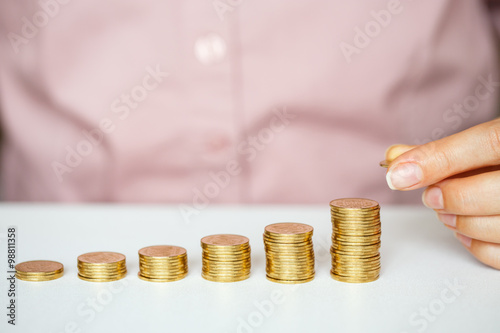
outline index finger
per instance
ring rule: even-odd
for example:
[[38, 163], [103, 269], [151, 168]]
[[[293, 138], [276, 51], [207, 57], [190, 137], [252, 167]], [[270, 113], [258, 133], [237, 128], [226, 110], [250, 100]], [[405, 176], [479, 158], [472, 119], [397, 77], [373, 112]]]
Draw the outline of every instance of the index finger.
[[390, 165], [386, 177], [390, 189], [405, 190], [412, 190], [430, 185], [460, 173], [485, 167], [497, 165], [500, 163], [500, 118], [478, 125], [456, 134], [414, 148], [397, 157]]

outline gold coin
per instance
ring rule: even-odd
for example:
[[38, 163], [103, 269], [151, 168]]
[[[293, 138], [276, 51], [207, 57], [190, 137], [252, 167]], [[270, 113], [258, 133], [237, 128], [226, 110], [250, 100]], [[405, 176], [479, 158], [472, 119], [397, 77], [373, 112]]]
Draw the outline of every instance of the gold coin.
[[373, 281], [378, 278], [380, 270], [380, 254], [379, 254], [381, 231], [380, 210], [379, 204], [374, 200], [358, 198], [345, 198], [330, 201], [332, 228], [332, 245], [330, 249], [332, 260], [332, 265], [331, 276], [338, 281], [354, 283], [359, 283]]
[[156, 246], [150, 246], [142, 248], [138, 251], [139, 255], [144, 257], [159, 258], [167, 258], [176, 257], [187, 254], [186, 249], [177, 246], [165, 245], [158, 245]]
[[138, 273], [138, 277], [143, 280], [145, 281], [154, 282], [171, 282], [180, 280], [184, 278], [187, 274], [187, 272], [182, 274], [178, 274], [171, 276], [167, 276], [163, 275], [159, 276], [153, 275], [143, 274], [142, 270], [141, 272]]
[[313, 231], [312, 227], [308, 225], [300, 223], [277, 223], [266, 226], [264, 232], [264, 238], [266, 243], [273, 244], [280, 244], [301, 243], [310, 239], [312, 235]]
[[336, 280], [341, 282], [354, 283], [366, 283], [376, 281], [379, 277], [378, 275], [371, 277], [351, 277], [343, 276], [332, 273], [331, 274], [332, 278]]
[[313, 233], [313, 227], [305, 224], [299, 223], [275, 223], [265, 227], [265, 231], [271, 234], [284, 235], [296, 235], [309, 233]]
[[80, 279], [91, 282], [109, 282], [116, 281], [122, 279], [127, 275], [125, 274], [119, 275], [111, 277], [97, 277], [95, 278], [82, 275], [79, 272], [78, 276]]
[[333, 200], [330, 202], [330, 206], [335, 208], [346, 209], [375, 209], [380, 206], [379, 205], [376, 201], [370, 199], [358, 198], [343, 198], [339, 199]]
[[227, 278], [210, 276], [204, 275], [202, 273], [202, 277], [208, 281], [226, 283], [230, 283], [242, 281], [247, 279], [250, 277], [249, 275], [245, 276], [238, 277], [232, 278]]
[[42, 260], [37, 260], [33, 261], [29, 261], [20, 263], [15, 266], [16, 273], [16, 277], [21, 280], [28, 281], [45, 281], [54, 280], [59, 278], [63, 275], [64, 269], [63, 265], [59, 262]]
[[201, 243], [210, 246], [234, 246], [243, 245], [249, 243], [249, 239], [247, 237], [238, 235], [228, 234], [219, 234], [217, 235], [213, 235], [204, 237], [201, 239]]
[[100, 271], [104, 272], [109, 271], [114, 271], [118, 269], [124, 269], [127, 267], [123, 264], [116, 264], [111, 266], [107, 265], [94, 264], [88, 265], [78, 263], [77, 267], [80, 269], [92, 271]]
[[273, 282], [285, 284], [296, 284], [305, 283], [313, 280], [314, 279], [314, 275], [310, 277], [302, 279], [289, 279], [291, 280], [284, 279], [280, 279], [272, 277], [268, 275], [266, 275], [266, 278], [271, 281]]
[[122, 254], [114, 252], [90, 252], [92, 253], [87, 253], [79, 256], [77, 260], [83, 263], [96, 264], [108, 264], [117, 263], [125, 260], [125, 256]]
[[229, 279], [233, 279], [242, 277], [246, 277], [250, 275], [250, 271], [249, 270], [238, 272], [219, 272], [215, 273], [208, 271], [202, 270], [202, 275], [214, 278]]

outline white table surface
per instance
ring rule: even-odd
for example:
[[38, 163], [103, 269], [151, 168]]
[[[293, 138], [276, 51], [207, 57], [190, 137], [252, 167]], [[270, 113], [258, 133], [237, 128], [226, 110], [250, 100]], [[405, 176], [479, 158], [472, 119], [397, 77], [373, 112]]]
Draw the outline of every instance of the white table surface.
[[[382, 207], [382, 269], [379, 281], [366, 284], [351, 284], [334, 281], [329, 274], [331, 225], [328, 206], [211, 206], [187, 223], [182, 219], [177, 206], [115, 206], [101, 205], [75, 206], [2, 204], [0, 208], [0, 261], [2, 269], [0, 288], [1, 315], [0, 332], [107, 332], [420, 332], [500, 332], [500, 273], [476, 261], [435, 217], [433, 212], [421, 207]], [[282, 221], [307, 223], [313, 226], [316, 258], [316, 278], [311, 282], [299, 285], [284, 285], [271, 282], [265, 279], [265, 260], [262, 237], [264, 227], [268, 224]], [[252, 274], [248, 280], [235, 283], [217, 283], [204, 280], [201, 276], [201, 257], [200, 238], [215, 233], [233, 233], [249, 236], [252, 249]], [[18, 227], [17, 262], [41, 259], [60, 261], [65, 267], [65, 275], [60, 279], [48, 282], [33, 282], [17, 281], [17, 326], [7, 325], [6, 309], [7, 303], [6, 231], [11, 224]], [[189, 274], [185, 279], [170, 283], [150, 283], [138, 279], [138, 250], [145, 246], [160, 244], [180, 245], [188, 250]], [[90, 251], [115, 251], [127, 255], [128, 276], [122, 281], [106, 283], [90, 283], [77, 278], [76, 257]], [[460, 286], [451, 291], [449, 284]]]

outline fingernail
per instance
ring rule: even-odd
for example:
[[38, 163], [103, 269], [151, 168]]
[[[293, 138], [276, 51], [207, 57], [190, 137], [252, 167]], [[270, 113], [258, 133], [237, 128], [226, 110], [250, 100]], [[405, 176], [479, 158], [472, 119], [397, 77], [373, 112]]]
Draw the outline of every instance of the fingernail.
[[450, 214], [438, 214], [438, 219], [446, 225], [456, 228], [456, 215]]
[[444, 209], [444, 204], [442, 192], [440, 188], [436, 186], [428, 188], [426, 191], [425, 190], [422, 196], [422, 200], [425, 206], [432, 209]]
[[423, 174], [422, 170], [418, 164], [412, 163], [401, 163], [391, 168], [386, 175], [386, 179], [389, 187], [394, 190], [404, 189], [417, 184], [421, 182], [423, 178]]
[[470, 248], [472, 240], [472, 239], [459, 233], [455, 233], [456, 238], [465, 246], [468, 248]]

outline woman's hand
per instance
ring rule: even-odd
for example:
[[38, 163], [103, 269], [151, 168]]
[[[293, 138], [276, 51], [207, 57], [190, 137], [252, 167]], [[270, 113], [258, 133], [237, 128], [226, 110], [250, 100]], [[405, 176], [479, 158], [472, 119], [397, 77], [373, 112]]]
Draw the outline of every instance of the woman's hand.
[[386, 153], [386, 160], [392, 160], [395, 155], [399, 155], [390, 163], [386, 178], [390, 189], [407, 191], [427, 187], [423, 195], [424, 204], [438, 213], [438, 217], [445, 225], [454, 230], [458, 239], [476, 258], [488, 265], [500, 270], [500, 119], [495, 119], [451, 136], [419, 146], [406, 146], [398, 145], [390, 147]]

